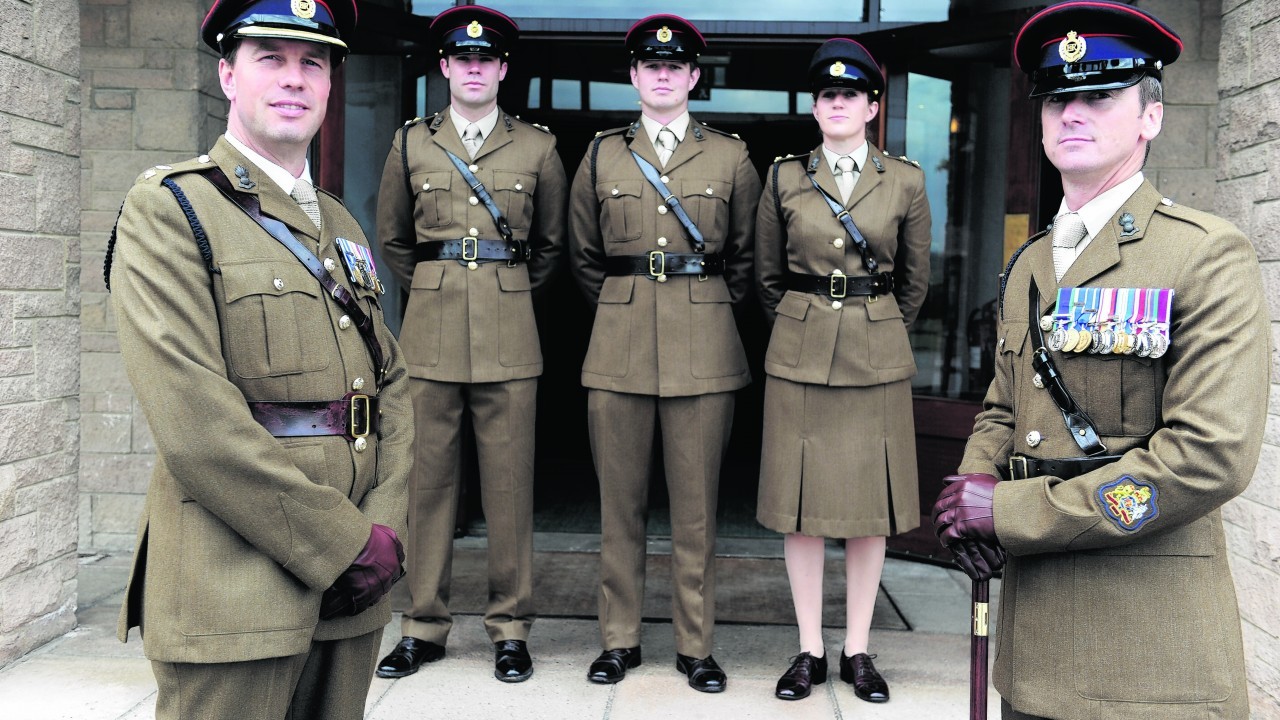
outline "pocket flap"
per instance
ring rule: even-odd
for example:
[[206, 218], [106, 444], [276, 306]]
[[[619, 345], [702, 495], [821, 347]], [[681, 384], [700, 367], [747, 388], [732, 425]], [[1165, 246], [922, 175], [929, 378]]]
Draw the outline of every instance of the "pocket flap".
[[530, 281], [526, 267], [522, 264], [514, 267], [503, 266], [497, 267], [497, 275], [500, 289], [507, 292], [530, 291], [531, 287]]
[[537, 177], [531, 174], [506, 171], [494, 171], [494, 187], [490, 190], [502, 190], [519, 192], [532, 195], [536, 189]]
[[280, 296], [293, 292], [300, 292], [314, 296], [322, 294], [319, 282], [296, 260], [269, 259], [220, 264], [225, 296], [228, 303], [253, 295], [265, 295]]
[[417, 172], [410, 175], [410, 185], [415, 192], [430, 192], [440, 190], [448, 191], [453, 177], [455, 173], [446, 171]]
[[864, 304], [870, 321], [879, 321], [895, 319], [902, 321], [902, 313], [893, 295], [869, 296]]
[[709, 180], [698, 180], [688, 179], [681, 181], [678, 192], [681, 197], [691, 197], [714, 198], [726, 202], [730, 199], [732, 184], [723, 181]]
[[631, 301], [636, 276], [610, 276], [605, 279], [598, 301], [600, 303], [625, 304]]
[[604, 201], [614, 197], [621, 197], [625, 196], [634, 197], [640, 197], [642, 190], [642, 181], [638, 180], [615, 180], [613, 181], [599, 182], [596, 187], [598, 200]]
[[808, 298], [799, 293], [788, 291], [784, 295], [776, 308], [776, 313], [796, 320], [804, 321], [810, 305]]
[[446, 267], [442, 264], [419, 263], [415, 269], [411, 284], [411, 288], [420, 289], [429, 289], [436, 290], [440, 289], [443, 273]]
[[1027, 325], [1019, 323], [1005, 325], [1005, 333], [999, 338], [997, 350], [1004, 353], [1011, 353], [1015, 355], [1020, 355], [1029, 332]]

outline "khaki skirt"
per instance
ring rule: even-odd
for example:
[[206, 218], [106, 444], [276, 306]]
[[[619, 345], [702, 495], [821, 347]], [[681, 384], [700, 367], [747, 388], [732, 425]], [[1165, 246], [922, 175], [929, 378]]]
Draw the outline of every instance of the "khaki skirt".
[[763, 440], [757, 518], [762, 525], [778, 532], [837, 538], [887, 536], [912, 530], [920, 525], [920, 514], [911, 387], [909, 380], [864, 387], [835, 387], [798, 383], [771, 376], [766, 381]]

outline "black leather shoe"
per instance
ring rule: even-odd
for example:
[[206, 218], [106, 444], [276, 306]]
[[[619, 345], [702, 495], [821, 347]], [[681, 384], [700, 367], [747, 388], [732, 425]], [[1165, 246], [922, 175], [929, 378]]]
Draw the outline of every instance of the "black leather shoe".
[[816, 658], [807, 652], [803, 652], [799, 655], [794, 657], [791, 666], [782, 676], [777, 683], [775, 694], [777, 698], [785, 700], [797, 700], [805, 698], [810, 695], [812, 685], [820, 685], [825, 683], [827, 679], [828, 664], [826, 657]]
[[709, 693], [718, 693], [724, 691], [727, 685], [727, 677], [711, 655], [703, 659], [697, 659], [677, 653], [677, 669], [688, 677], [688, 684], [696, 690]]
[[533, 673], [532, 659], [528, 651], [526, 641], [520, 640], [507, 640], [495, 643], [495, 676], [498, 680], [510, 683], [526, 681]]
[[641, 665], [641, 648], [637, 646], [632, 648], [613, 649], [604, 651], [590, 666], [588, 673], [588, 679], [592, 682], [603, 684], [612, 684], [621, 681], [625, 676], [627, 670]]
[[376, 671], [377, 677], [390, 678], [400, 678], [416, 673], [422, 663], [432, 663], [445, 657], [445, 647], [438, 644], [405, 636], [390, 653], [379, 662]]
[[882, 703], [889, 701], [889, 690], [887, 684], [875, 668], [871, 660], [877, 656], [859, 653], [847, 658], [842, 651], [840, 661], [840, 679], [853, 685], [855, 694], [860, 699], [874, 703]]

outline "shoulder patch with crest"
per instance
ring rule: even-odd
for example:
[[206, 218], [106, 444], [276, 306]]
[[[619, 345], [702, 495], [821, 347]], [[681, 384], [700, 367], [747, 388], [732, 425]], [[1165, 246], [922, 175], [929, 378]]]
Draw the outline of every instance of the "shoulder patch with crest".
[[1103, 485], [1096, 492], [1104, 516], [1123, 531], [1131, 533], [1136, 531], [1159, 515], [1157, 503], [1157, 489], [1153, 484], [1140, 481], [1129, 475], [1125, 475]]

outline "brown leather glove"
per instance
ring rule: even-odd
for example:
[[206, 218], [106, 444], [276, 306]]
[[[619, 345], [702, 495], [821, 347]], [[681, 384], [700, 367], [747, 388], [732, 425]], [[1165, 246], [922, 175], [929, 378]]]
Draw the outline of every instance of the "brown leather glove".
[[405, 557], [402, 545], [392, 528], [374, 523], [372, 527], [369, 540], [350, 566], [323, 594], [320, 615], [323, 621], [346, 615], [357, 615], [378, 602], [405, 573], [402, 563]]
[[932, 520], [936, 534], [943, 545], [948, 546], [957, 541], [969, 539], [987, 541], [994, 546], [998, 541], [994, 528], [993, 508], [994, 488], [999, 479], [985, 472], [946, 476], [943, 481], [945, 486], [935, 503], [932, 512]]
[[997, 543], [991, 543], [975, 540], [959, 540], [947, 546], [949, 550], [953, 553], [956, 564], [974, 581], [985, 581], [991, 579], [996, 573], [1002, 569], [1006, 561], [1006, 554], [1002, 546]]

